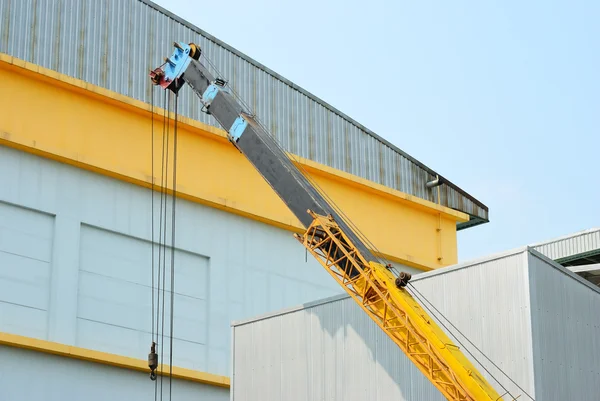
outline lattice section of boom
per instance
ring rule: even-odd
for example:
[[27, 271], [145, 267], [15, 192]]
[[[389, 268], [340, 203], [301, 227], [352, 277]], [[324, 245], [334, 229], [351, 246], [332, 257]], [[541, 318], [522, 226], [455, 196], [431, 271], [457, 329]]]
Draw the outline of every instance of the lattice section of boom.
[[[456, 353], [459, 349], [446, 338], [432, 338], [431, 330], [428, 334], [421, 328], [423, 324], [430, 325], [434, 324], [405, 289], [396, 287], [394, 283], [395, 277], [386, 267], [380, 264], [366, 261], [332, 219], [317, 215], [309, 211], [314, 219], [304, 235], [296, 237], [344, 289], [404, 352], [441, 392], [448, 400], [466, 400], [489, 399], [502, 400], [492, 389], [487, 396], [481, 397], [481, 393], [475, 395], [471, 390], [475, 383], [465, 386], [456, 375], [456, 366], [450, 367], [438, 349], [454, 347]], [[406, 301], [407, 296], [415, 304], [407, 307], [398, 302], [399, 295]], [[449, 361], [464, 368], [465, 360]], [[416, 322], [416, 318], [424, 321]], [[484, 379], [479, 377], [473, 381]]]

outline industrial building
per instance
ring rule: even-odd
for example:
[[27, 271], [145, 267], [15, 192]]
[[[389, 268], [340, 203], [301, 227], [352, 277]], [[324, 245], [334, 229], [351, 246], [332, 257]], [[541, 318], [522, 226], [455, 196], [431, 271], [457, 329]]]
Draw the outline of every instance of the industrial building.
[[[0, 129], [0, 315], [0, 388], [7, 399], [122, 398], [141, 400], [151, 398], [157, 390], [179, 399], [229, 400], [232, 374], [239, 366], [233, 343], [231, 323], [340, 295], [343, 291], [292, 236], [304, 228], [252, 166], [228, 141], [227, 136], [189, 89], [179, 94], [177, 120], [178, 143], [174, 261], [174, 311], [164, 313], [166, 335], [173, 317], [172, 368], [161, 366], [158, 380], [150, 381], [147, 359], [157, 318], [153, 287], [160, 229], [173, 223], [174, 210], [171, 195], [163, 200], [158, 188], [164, 179], [172, 190], [172, 178], [161, 170], [161, 151], [165, 130], [174, 135], [175, 116], [161, 91], [151, 85], [148, 75], [171, 51], [174, 40], [198, 43], [209, 60], [280, 143], [377, 247], [371, 250], [392, 263], [393, 267], [416, 274], [429, 271], [416, 284], [457, 263], [457, 231], [488, 222], [488, 208], [473, 196], [384, 139], [340, 111], [227, 44], [147, 0], [52, 2], [0, 0], [0, 89], [11, 96], [1, 96]], [[592, 242], [549, 257], [567, 266], [598, 260], [598, 230], [587, 233]], [[159, 338], [159, 361], [170, 364], [168, 338]], [[595, 269], [576, 272], [590, 281]], [[165, 222], [158, 218], [165, 199]], [[523, 264], [521, 275], [532, 274]], [[538, 390], [532, 378], [528, 388]], [[169, 248], [161, 256], [169, 261]], [[162, 288], [170, 288], [170, 275]], [[532, 355], [529, 368], [535, 370]]]
[[[594, 400], [600, 391], [599, 368], [600, 345], [597, 335], [600, 325], [600, 289], [530, 246], [417, 275], [412, 281], [420, 297], [428, 300], [431, 315], [436, 317], [477, 364], [490, 382], [508, 399], [556, 401], [576, 399]], [[234, 324], [232, 401], [297, 399], [360, 400], [441, 400], [445, 399], [406, 356], [358, 306], [349, 296], [343, 295], [314, 302]], [[541, 245], [536, 248], [569, 247], [568, 240], [580, 234]], [[586, 344], [584, 351], [579, 344]]]
[[[488, 207], [463, 190], [346, 115], [242, 53], [146, 0], [54, 2], [1, 0], [0, 77], [2, 92], [0, 127], [0, 268], [0, 340], [3, 365], [0, 385], [9, 398], [50, 399], [95, 395], [144, 400], [156, 390], [149, 376], [147, 358], [153, 338], [153, 250], [159, 230], [160, 182], [169, 174], [161, 174], [161, 135], [167, 127], [173, 132], [175, 115], [171, 113], [165, 125], [165, 93], [153, 87], [147, 74], [170, 52], [174, 39], [196, 43], [285, 148], [377, 247], [379, 253], [398, 267], [414, 273], [457, 263], [456, 232], [488, 221]], [[291, 236], [303, 228], [254, 169], [227, 140], [225, 133], [189, 90], [179, 95], [173, 357], [173, 377], [178, 398], [202, 396], [221, 400], [228, 398], [231, 367], [231, 322], [341, 293], [343, 291]], [[169, 364], [169, 343], [160, 337], [159, 358]], [[167, 292], [165, 333], [169, 334], [169, 296]], [[40, 387], [24, 385], [38, 372]], [[171, 223], [172, 202], [169, 196], [166, 225]], [[167, 395], [165, 376], [157, 380]]]

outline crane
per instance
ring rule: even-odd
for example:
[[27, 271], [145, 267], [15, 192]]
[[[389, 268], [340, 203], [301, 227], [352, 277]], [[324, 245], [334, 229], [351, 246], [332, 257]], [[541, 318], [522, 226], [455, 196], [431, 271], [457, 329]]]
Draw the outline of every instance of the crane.
[[277, 142], [231, 92], [222, 78], [215, 77], [200, 60], [201, 50], [195, 43], [173, 42], [174, 49], [163, 65], [151, 71], [149, 75], [153, 84], [177, 94], [186, 83], [199, 98], [205, 112], [213, 116], [226, 132], [230, 141], [248, 160], [278, 195], [306, 229], [302, 235], [294, 234], [297, 239], [361, 308], [397, 345], [438, 390], [449, 400], [457, 401], [470, 400], [503, 400], [498, 393], [406, 289], [411, 273], [401, 272], [396, 276], [389, 266], [381, 263], [370, 249], [367, 241], [342, 214], [293, 162]]

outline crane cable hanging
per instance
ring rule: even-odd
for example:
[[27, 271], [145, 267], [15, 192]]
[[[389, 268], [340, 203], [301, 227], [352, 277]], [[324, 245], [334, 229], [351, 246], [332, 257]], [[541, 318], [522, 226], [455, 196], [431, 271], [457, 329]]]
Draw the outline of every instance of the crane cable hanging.
[[[431, 309], [423, 302], [424, 307], [433, 317], [435, 315], [432, 310], [434, 310], [451, 326], [473, 347], [498, 370], [513, 384], [529, 398], [533, 401], [535, 401], [535, 399], [517, 383], [480, 349], [464, 334], [431, 302], [415, 287], [413, 283], [409, 282], [406, 288], [410, 287], [412, 292], [412, 296], [419, 300], [423, 299], [430, 305]], [[486, 370], [488, 374], [492, 375], [483, 365], [462, 343], [456, 336], [454, 336], [456, 341]], [[514, 398], [502, 385], [502, 384], [498, 382], [501, 387], [507, 392], [507, 394]], [[444, 323], [440, 322], [440, 324], [450, 332]]]
[[[375, 252], [375, 258], [383, 265], [398, 276], [399, 272], [384, 256], [384, 255], [347, 216], [343, 211], [327, 194], [321, 187], [304, 168], [298, 156], [284, 150], [277, 135], [273, 135], [275, 145], [286, 154], [291, 155], [300, 171], [304, 174], [306, 178], [334, 209], [340, 216], [345, 223], [354, 230], [359, 238]], [[531, 399], [535, 400], [524, 390], [507, 374], [499, 367], [481, 350], [475, 346], [469, 338], [465, 335], [420, 292], [418, 297], [415, 293], [416, 288], [411, 284], [411, 290], [407, 289], [415, 299], [423, 299], [433, 307], [443, 319], [447, 321], [450, 325], [455, 330], [461, 335], [497, 369], [517, 387]], [[222, 75], [218, 69], [204, 53], [202, 55], [206, 61], [215, 72], [217, 77], [221, 79], [230, 90], [232, 94], [241, 104], [246, 109], [245, 111], [254, 118], [257, 123], [268, 133], [270, 132], [259, 119], [255, 110], [251, 109], [248, 105], [228, 82], [223, 79]], [[499, 385], [505, 391], [504, 395], [508, 395], [514, 399], [514, 397], [492, 373], [467, 349], [465, 348], [470, 355], [474, 358]], [[450, 335], [456, 338], [458, 342], [462, 345], [455, 334], [447, 326], [440, 322]], [[423, 303], [424, 308], [430, 311], [429, 307]]]
[[170, 318], [170, 327], [169, 368], [169, 400], [171, 400], [172, 394], [172, 380], [173, 358], [174, 305], [175, 281], [175, 272], [174, 268], [175, 264], [175, 241], [176, 205], [177, 151], [177, 143], [178, 135], [177, 131], [178, 111], [178, 94], [175, 94], [174, 111], [173, 148], [173, 172], [172, 185], [173, 189], [172, 196], [172, 218], [171, 251], [171, 286], [170, 293], [171, 297]]
[[[168, 223], [167, 219], [168, 197], [168, 184], [170, 141], [170, 106], [171, 100], [165, 90], [162, 141], [159, 221], [158, 244], [158, 258], [155, 257], [155, 220], [154, 199], [155, 194], [154, 175], [154, 94], [152, 89], [151, 99], [152, 115], [152, 134], [151, 138], [152, 144], [151, 148], [152, 156], [151, 214], [152, 244], [151, 248], [152, 256], [151, 282], [152, 302], [152, 342], [150, 352], [148, 356], [148, 364], [151, 371], [150, 378], [155, 382], [155, 401], [158, 399], [158, 390], [157, 369], [159, 365], [159, 359], [157, 345], [160, 345], [160, 364], [161, 368], [160, 375], [160, 399], [163, 400], [164, 354], [165, 294], [166, 290], [167, 238]], [[172, 396], [172, 374], [174, 319], [175, 247], [176, 187], [177, 161], [177, 126], [178, 96], [175, 95], [174, 107], [173, 148], [173, 162], [171, 223], [170, 268], [170, 304], [169, 383], [169, 400]], [[159, 264], [155, 270], [156, 259]]]

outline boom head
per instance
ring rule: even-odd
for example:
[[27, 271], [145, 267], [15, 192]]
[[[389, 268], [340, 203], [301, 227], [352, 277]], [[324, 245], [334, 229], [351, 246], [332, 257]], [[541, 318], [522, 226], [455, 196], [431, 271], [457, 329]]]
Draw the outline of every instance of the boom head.
[[199, 60], [201, 53], [200, 47], [192, 43], [186, 44], [183, 42], [174, 42], [173, 45], [175, 49], [170, 57], [165, 58], [165, 63], [151, 71], [149, 75], [153, 84], [160, 86], [164, 89], [169, 89], [176, 93], [184, 83], [179, 79], [190, 64], [191, 59]]

